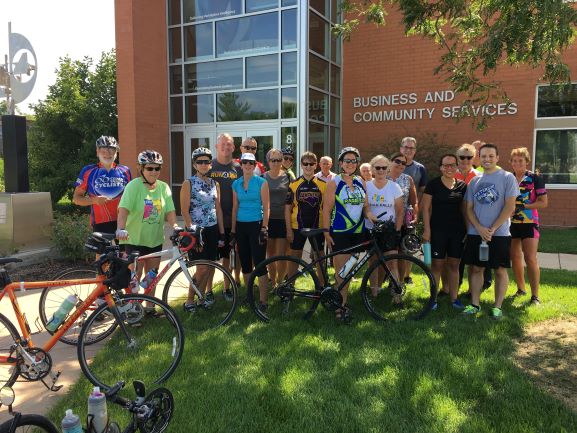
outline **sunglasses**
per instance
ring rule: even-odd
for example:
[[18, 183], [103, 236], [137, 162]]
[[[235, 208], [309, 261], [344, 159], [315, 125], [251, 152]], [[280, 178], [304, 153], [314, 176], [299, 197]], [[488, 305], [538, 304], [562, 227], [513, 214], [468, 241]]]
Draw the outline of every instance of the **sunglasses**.
[[243, 160], [242, 159], [241, 164], [244, 164], [247, 165], [245, 164], [254, 165], [252, 166], [256, 165], [256, 162], [251, 160]]
[[269, 162], [274, 163], [279, 163], [283, 161], [280, 159], [270, 159]]
[[282, 158], [286, 161], [293, 161], [294, 159], [295, 158], [291, 157], [286, 156]]
[[393, 162], [398, 165], [406, 166], [407, 165], [406, 162], [399, 159], [394, 159]]
[[210, 163], [213, 161], [209, 160], [197, 160], [196, 159], [195, 164], [206, 165], [212, 164]]
[[312, 162], [301, 162], [301, 164], [302, 166], [307, 167], [311, 166], [311, 167], [316, 165], [316, 163]]
[[387, 170], [388, 167], [386, 166], [374, 166], [374, 169], [378, 171], [383, 171]]
[[157, 171], [158, 173], [161, 169], [161, 167], [159, 166], [157, 167], [144, 167], [144, 171], [145, 170], [149, 172]]
[[472, 160], [473, 158], [473, 156], [464, 155], [460, 155], [459, 158], [459, 159], [463, 161], [464, 160]]
[[244, 149], [252, 151], [256, 151], [257, 149], [257, 147], [255, 146], [243, 146]]
[[343, 159], [343, 163], [356, 164], [358, 162], [357, 159], [351, 159], [345, 158], [347, 159]]
[[450, 169], [453, 168], [453, 169], [457, 167], [457, 164], [453, 163], [451, 164], [442, 164], [442, 167], [446, 169]]

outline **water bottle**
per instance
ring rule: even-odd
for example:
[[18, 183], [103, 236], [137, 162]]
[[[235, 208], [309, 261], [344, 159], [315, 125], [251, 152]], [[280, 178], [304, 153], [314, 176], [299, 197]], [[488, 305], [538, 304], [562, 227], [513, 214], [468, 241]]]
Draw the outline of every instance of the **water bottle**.
[[489, 246], [485, 240], [482, 240], [482, 241], [479, 247], [479, 260], [481, 261], [485, 261], [485, 262], [489, 260]]
[[157, 269], [153, 268], [149, 270], [143, 279], [140, 283], [140, 285], [143, 289], [147, 289], [150, 284], [156, 277], [158, 272]]
[[106, 397], [104, 393], [100, 392], [100, 389], [97, 385], [93, 390], [88, 399], [88, 415], [92, 423], [92, 430], [89, 430], [89, 433], [104, 433], [106, 430], [108, 422], [107, 408], [106, 401]]
[[431, 252], [431, 244], [428, 242], [424, 243], [423, 243], [422, 247], [423, 247], [424, 262], [427, 266], [431, 266], [432, 261]]
[[71, 294], [64, 301], [60, 306], [46, 325], [46, 329], [51, 332], [55, 332], [76, 304], [77, 298], [75, 295]]
[[405, 217], [405, 226], [407, 227], [411, 226], [413, 218], [413, 206], [411, 205], [410, 204], [406, 210]]
[[139, 292], [139, 285], [138, 280], [135, 273], [133, 272], [131, 272], [131, 279], [129, 283], [129, 288], [132, 294], [135, 294]]
[[349, 273], [357, 263], [359, 258], [359, 254], [355, 253], [349, 258], [345, 264], [341, 269], [338, 274], [340, 277], [344, 279]]
[[65, 416], [62, 420], [61, 425], [63, 433], [83, 433], [83, 431], [79, 416], [74, 415], [72, 409], [67, 409], [65, 412]]

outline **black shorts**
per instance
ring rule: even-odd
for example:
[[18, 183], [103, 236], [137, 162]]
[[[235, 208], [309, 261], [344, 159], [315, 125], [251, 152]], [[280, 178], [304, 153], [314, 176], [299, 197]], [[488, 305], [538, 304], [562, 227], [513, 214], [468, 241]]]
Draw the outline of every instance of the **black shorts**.
[[269, 219], [268, 232], [268, 239], [286, 239], [286, 223], [284, 219]]
[[115, 234], [117, 229], [117, 221], [109, 221], [111, 222], [97, 223], [92, 225], [92, 228], [93, 232], [108, 233]]
[[[363, 231], [363, 233], [330, 233], [334, 243], [332, 248], [333, 252], [336, 252], [348, 248], [352, 247], [366, 241], [366, 235]], [[345, 254], [350, 254], [354, 252], [361, 252], [365, 251], [367, 247], [366, 245], [362, 245], [362, 246], [346, 252]]]
[[139, 246], [138, 245], [124, 244], [125, 249], [126, 253], [130, 254], [131, 253], [137, 251], [141, 254], [139, 255], [142, 256], [162, 251], [162, 244], [155, 247]]
[[493, 236], [491, 241], [488, 243], [489, 247], [489, 261], [485, 262], [479, 260], [479, 246], [481, 243], [481, 237], [478, 235], [467, 235], [463, 256], [463, 260], [466, 264], [481, 267], [487, 267], [492, 269], [496, 269], [500, 267], [507, 268], [511, 267], [510, 253], [511, 237], [509, 236]]
[[217, 248], [217, 259], [219, 259], [223, 258], [228, 259], [230, 255], [230, 228], [225, 228], [225, 242], [223, 247]]
[[[236, 234], [238, 257], [240, 261], [243, 274], [250, 274], [258, 264], [265, 260], [266, 256], [266, 242], [263, 244], [259, 243], [259, 236], [262, 225], [262, 221], [258, 221], [256, 222], [237, 222], [236, 230]], [[267, 272], [266, 267], [260, 271], [260, 276], [265, 275]]]
[[[299, 251], [303, 250], [305, 244], [308, 239], [300, 233], [300, 229], [293, 229], [293, 241], [290, 245], [291, 250]], [[314, 237], [316, 240], [317, 247], [320, 253], [322, 253], [324, 248], [324, 234], [322, 233]], [[309, 237], [309, 242], [311, 246], [312, 251], [312, 243], [311, 241], [313, 237]]]
[[456, 230], [453, 232], [446, 232], [431, 230], [431, 257], [434, 259], [444, 259], [447, 257], [461, 259], [463, 254], [464, 246], [464, 239], [466, 234], [464, 231]]
[[194, 248], [188, 251], [188, 256], [190, 260], [209, 260], [214, 261], [218, 259], [218, 249], [219, 233], [218, 224], [210, 227], [206, 227], [202, 229], [203, 247], [201, 251], [196, 251]]
[[513, 223], [510, 227], [510, 231], [512, 239], [523, 239], [534, 238], [539, 239], [540, 236], [539, 227], [536, 223]]

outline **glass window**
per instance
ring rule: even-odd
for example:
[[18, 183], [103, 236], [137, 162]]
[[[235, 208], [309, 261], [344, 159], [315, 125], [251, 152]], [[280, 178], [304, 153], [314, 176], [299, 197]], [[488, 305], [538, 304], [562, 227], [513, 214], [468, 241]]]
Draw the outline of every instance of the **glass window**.
[[341, 46], [342, 48], [341, 38], [332, 35], [330, 36], [331, 40], [331, 60], [337, 64], [341, 64]]
[[328, 127], [313, 122], [309, 122], [309, 147], [318, 157], [327, 154], [325, 148], [325, 144], [328, 140]]
[[296, 125], [291, 127], [281, 127], [281, 148], [287, 147], [291, 147], [295, 152], [295, 163], [298, 162], [298, 155], [296, 155], [298, 148], [298, 140], [297, 129]]
[[309, 118], [310, 120], [314, 120], [320, 122], [328, 122], [328, 95], [322, 93], [315, 90], [309, 89], [309, 100], [308, 104]]
[[170, 72], [170, 94], [183, 94], [182, 68], [181, 64], [176, 66], [170, 66], [169, 70]]
[[187, 82], [186, 93], [201, 91], [235, 89], [243, 87], [243, 62], [241, 58], [232, 60], [218, 61], [185, 65]]
[[184, 149], [183, 142], [184, 144], [183, 132], [171, 132], [171, 159], [172, 181], [175, 183], [182, 183], [184, 180]]
[[292, 84], [297, 84], [297, 52], [290, 52], [288, 53], [283, 53], [281, 56], [282, 67], [281, 76], [281, 81], [283, 85]]
[[235, 19], [220, 21], [216, 23], [216, 40], [217, 56], [227, 56], [254, 53], [254, 52], [271, 51], [277, 50], [279, 45], [278, 17], [277, 13], [264, 14]]
[[283, 88], [281, 90], [282, 118], [297, 118], [297, 109], [298, 105], [297, 94], [297, 88]]
[[182, 62], [181, 37], [181, 27], [169, 29], [169, 63]]
[[340, 0], [331, 0], [331, 21], [334, 23], [338, 23], [340, 20], [340, 14], [341, 16], [340, 9]]
[[220, 18], [224, 18], [228, 16], [238, 15], [242, 13], [242, 0], [229, 0], [225, 1], [205, 0], [183, 0], [184, 6], [183, 8], [184, 22], [188, 22]]
[[197, 25], [184, 27], [185, 31], [186, 60], [193, 60], [213, 57], [213, 27], [212, 23], [206, 23]]
[[170, 97], [170, 120], [171, 124], [183, 124], [183, 114], [182, 101], [182, 97]]
[[278, 0], [246, 0], [246, 13], [259, 11], [269, 9], [278, 8]]
[[572, 84], [568, 86], [557, 85], [549, 86], [538, 86], [538, 98], [537, 117], [572, 117], [577, 116], [577, 84]]
[[278, 89], [268, 90], [241, 92], [230, 92], [217, 95], [217, 121], [221, 122], [228, 121], [258, 120], [269, 119], [278, 119]]
[[329, 41], [329, 24], [312, 11], [309, 11], [309, 48], [317, 53], [326, 57], [329, 57], [328, 47]]
[[577, 129], [567, 129], [565, 130], [537, 130], [536, 141], [535, 170], [538, 170], [544, 178], [546, 183], [553, 184], [568, 184], [577, 185]]
[[297, 4], [297, 0], [282, 0], [281, 2], [281, 6], [290, 6], [295, 5]]
[[330, 122], [330, 123], [338, 125], [340, 122], [340, 100], [339, 98], [331, 97], [330, 99], [331, 103]]
[[276, 54], [263, 56], [252, 57], [246, 58], [246, 70], [247, 78], [246, 83], [247, 87], [259, 87], [274, 86], [278, 85], [278, 55]]
[[209, 94], [207, 95], [188, 96], [185, 98], [186, 106], [186, 123], [210, 123], [214, 122], [214, 94]]
[[309, 54], [309, 85], [328, 91], [329, 89], [329, 63], [312, 54]]
[[339, 149], [340, 151], [340, 128], [330, 127], [330, 131], [329, 146], [327, 153], [330, 156], [335, 160], [337, 160], [337, 150]]
[[282, 12], [282, 49], [288, 49], [297, 48], [297, 9], [290, 9]]
[[315, 9], [316, 11], [325, 16], [328, 17], [329, 9], [329, 0], [310, 0], [310, 7]]
[[169, 8], [168, 14], [169, 16], [169, 25], [173, 25], [180, 24], [181, 22], [180, 0], [169, 0], [168, 8]]
[[340, 95], [340, 68], [336, 66], [331, 64], [330, 67], [331, 71], [331, 92], [337, 95]]

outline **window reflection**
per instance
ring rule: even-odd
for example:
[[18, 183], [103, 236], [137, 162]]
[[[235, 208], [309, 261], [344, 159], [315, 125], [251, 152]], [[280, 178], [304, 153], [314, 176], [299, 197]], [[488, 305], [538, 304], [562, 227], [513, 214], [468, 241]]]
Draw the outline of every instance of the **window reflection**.
[[247, 83], [247, 87], [257, 87], [274, 86], [278, 85], [278, 54], [273, 54], [273, 55], [250, 57], [246, 59]]
[[181, 94], [183, 91], [182, 73], [182, 69], [181, 65], [178, 65], [169, 67], [170, 75], [170, 94]]
[[559, 85], [547, 86], [538, 86], [538, 98], [537, 117], [572, 117], [577, 116], [577, 84], [574, 84], [566, 86]]
[[182, 97], [170, 97], [170, 118], [171, 124], [183, 124], [183, 114], [182, 101]]
[[180, 1], [178, 0], [169, 0], [168, 6], [169, 12], [168, 10], [169, 20], [169, 25], [173, 25], [180, 24], [181, 22], [180, 5]]
[[214, 122], [214, 98], [213, 94], [206, 95], [188, 96], [186, 98], [186, 123], [210, 123]]
[[247, 54], [253, 52], [269, 51], [278, 49], [279, 44], [278, 25], [277, 13], [271, 13], [221, 21], [216, 23], [216, 38], [217, 56], [228, 56], [242, 54]]
[[187, 93], [201, 91], [231, 89], [242, 88], [243, 84], [243, 72], [242, 59], [219, 61], [185, 65], [187, 84], [186, 89]]
[[309, 94], [308, 109], [309, 119], [314, 120], [320, 122], [328, 122], [328, 95], [322, 93], [315, 90], [309, 89]]
[[178, 183], [182, 183], [184, 180], [184, 150], [183, 145], [184, 141], [183, 132], [171, 132], [171, 164], [172, 176], [173, 182]]
[[536, 135], [535, 170], [539, 172], [544, 179], [546, 183], [559, 184], [577, 184], [577, 129], [561, 129], [557, 130], [537, 130]]
[[277, 8], [279, 1], [277, 0], [246, 0], [246, 13], [259, 11], [269, 9]]
[[224, 18], [228, 16], [239, 15], [242, 11], [242, 0], [183, 0], [183, 8], [184, 22], [198, 21], [211, 19]]
[[329, 87], [329, 65], [327, 61], [321, 59], [313, 54], [309, 54], [309, 81], [310, 85], [324, 90], [328, 91]]
[[331, 103], [330, 116], [330, 123], [335, 124], [339, 124], [340, 120], [340, 99], [338, 98], [331, 97], [330, 99]]
[[312, 11], [309, 14], [309, 48], [321, 55], [328, 57], [329, 55], [328, 49], [329, 37], [329, 24]]
[[283, 53], [281, 57], [282, 65], [282, 69], [281, 74], [282, 76], [281, 80], [283, 85], [292, 84], [297, 84], [297, 52], [290, 52], [288, 53]]
[[297, 47], [297, 9], [290, 9], [282, 12], [282, 49], [289, 49]]
[[327, 154], [325, 150], [325, 144], [328, 140], [328, 127], [313, 122], [309, 122], [309, 145], [312, 151], [318, 156]]
[[281, 90], [282, 118], [297, 118], [297, 109], [298, 105], [297, 96], [297, 88], [284, 88]]
[[326, 16], [328, 19], [329, 7], [329, 0], [310, 0], [310, 7], [315, 9], [317, 11], [322, 15]]
[[171, 63], [182, 62], [181, 37], [181, 31], [180, 27], [178, 28], [169, 29], [169, 62]]
[[331, 70], [331, 92], [337, 95], [340, 95], [340, 68], [337, 67], [333, 65], [330, 66]]
[[278, 89], [268, 90], [241, 92], [230, 92], [217, 95], [217, 121], [221, 122], [228, 121], [256, 120], [273, 119], [278, 119]]
[[184, 27], [185, 31], [186, 60], [192, 60], [213, 57], [213, 39], [212, 24], [210, 23]]
[[288, 6], [297, 5], [297, 0], [282, 0], [281, 2], [281, 6]]

